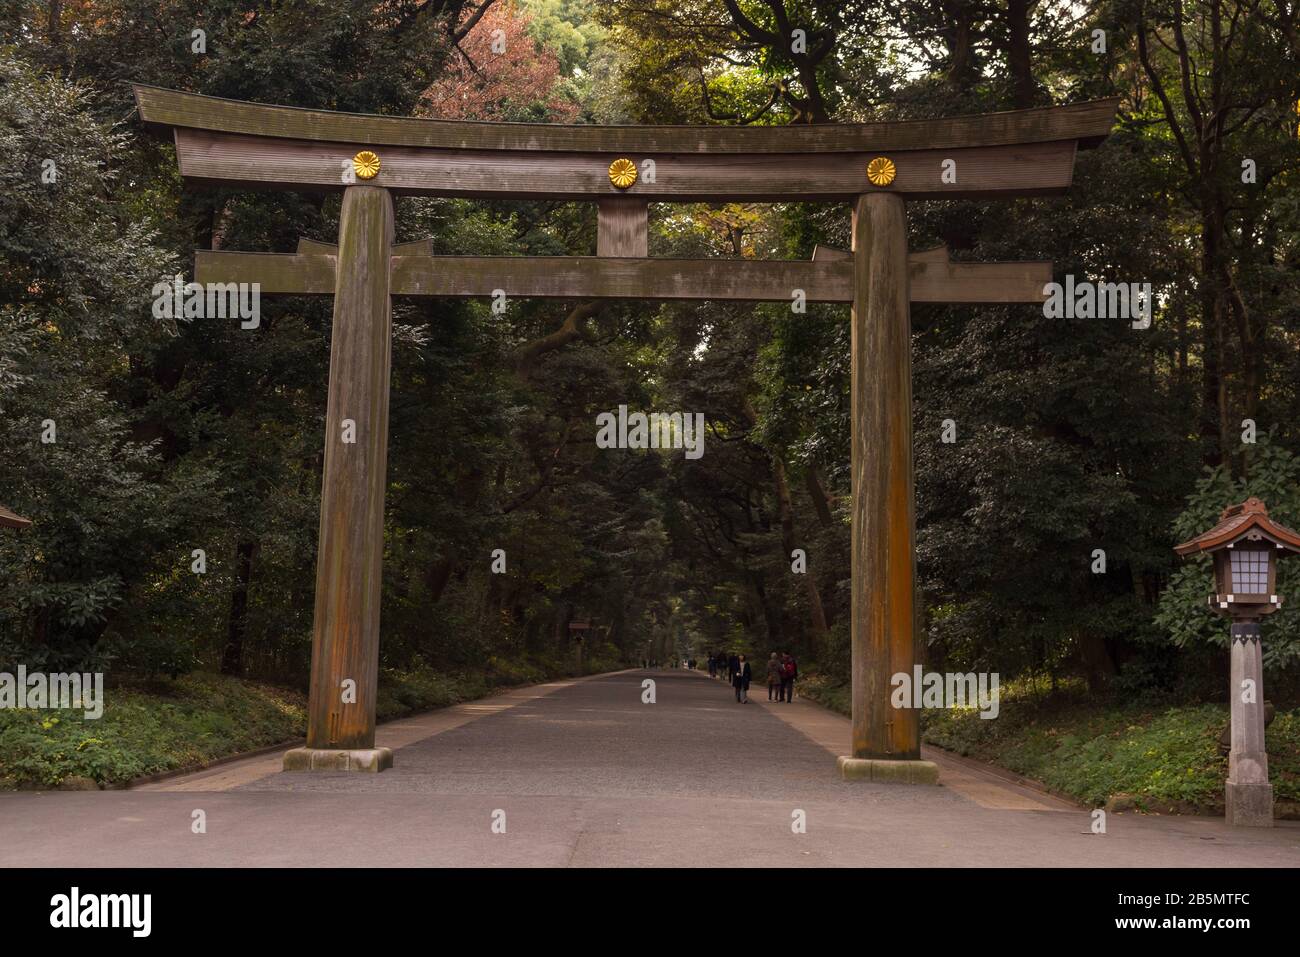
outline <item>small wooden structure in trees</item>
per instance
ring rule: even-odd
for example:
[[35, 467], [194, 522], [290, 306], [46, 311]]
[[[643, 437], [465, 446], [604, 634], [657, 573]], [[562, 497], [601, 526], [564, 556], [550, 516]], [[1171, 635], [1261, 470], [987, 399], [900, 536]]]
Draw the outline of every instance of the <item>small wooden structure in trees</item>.
[[[334, 304], [307, 747], [291, 753], [285, 767], [383, 769], [392, 755], [373, 747], [389, 388], [391, 296], [613, 298], [831, 302], [852, 306], [852, 743], [840, 766], [845, 777], [937, 781], [934, 766], [920, 760], [918, 714], [889, 704], [891, 675], [911, 672], [917, 656], [909, 303], [1042, 303], [1051, 263], [953, 264], [944, 248], [908, 255], [905, 200], [996, 199], [1063, 193], [1071, 183], [1076, 150], [1098, 144], [1113, 127], [1115, 100], [948, 119], [868, 124], [770, 127], [588, 126], [447, 121], [350, 114], [262, 105], [136, 85], [139, 116], [150, 128], [173, 135], [181, 174], [187, 185], [344, 191], [338, 245], [303, 240], [291, 254], [199, 251], [195, 262], [198, 283], [257, 282], [262, 293], [333, 294]], [[393, 245], [393, 194], [592, 201], [598, 205], [597, 257], [434, 257], [428, 243]], [[841, 202], [853, 205], [852, 251], [821, 250], [811, 261], [670, 260], [647, 258], [648, 202]], [[346, 419], [354, 427], [355, 444], [339, 439]], [[339, 689], [349, 681], [356, 697], [346, 700]]]
[[19, 515], [4, 506], [0, 506], [0, 526], [18, 529], [27, 528], [32, 524], [30, 520]]
[[585, 640], [591, 628], [591, 623], [587, 621], [569, 621], [568, 630], [574, 648], [575, 658], [575, 666], [579, 675], [583, 673], [583, 657]]

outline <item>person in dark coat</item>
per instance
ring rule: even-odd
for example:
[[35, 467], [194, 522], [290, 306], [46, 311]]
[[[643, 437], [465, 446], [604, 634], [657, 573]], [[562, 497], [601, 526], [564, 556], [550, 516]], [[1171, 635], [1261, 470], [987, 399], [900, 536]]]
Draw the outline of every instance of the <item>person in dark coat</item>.
[[737, 654], [733, 653], [728, 658], [727, 669], [728, 667], [728, 682], [734, 685], [735, 676], [739, 669], [739, 660]]
[[737, 661], [737, 668], [734, 674], [732, 681], [738, 703], [748, 703], [747, 693], [752, 675], [751, 666], [745, 659], [745, 655], [739, 655]]

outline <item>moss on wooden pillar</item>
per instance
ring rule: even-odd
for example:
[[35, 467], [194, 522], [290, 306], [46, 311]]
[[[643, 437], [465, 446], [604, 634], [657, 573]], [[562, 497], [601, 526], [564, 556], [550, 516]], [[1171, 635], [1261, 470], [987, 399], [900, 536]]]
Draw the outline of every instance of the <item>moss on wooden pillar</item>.
[[912, 709], [891, 706], [891, 676], [902, 671], [910, 676], [916, 659], [915, 524], [913, 469], [908, 255], [905, 204], [899, 195], [881, 191], [858, 197], [853, 215], [854, 283], [851, 341], [852, 596], [851, 603], [852, 695], [852, 759], [920, 759], [918, 712]]
[[316, 591], [307, 749], [374, 749], [391, 351], [390, 248], [394, 233], [393, 202], [387, 190], [371, 186], [353, 186], [344, 191], [335, 284]]

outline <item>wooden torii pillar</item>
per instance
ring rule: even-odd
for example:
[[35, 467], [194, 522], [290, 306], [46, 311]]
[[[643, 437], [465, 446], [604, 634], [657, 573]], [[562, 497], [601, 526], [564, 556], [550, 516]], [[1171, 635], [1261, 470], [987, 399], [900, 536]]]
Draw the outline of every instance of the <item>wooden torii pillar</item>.
[[[792, 127], [614, 127], [462, 122], [359, 115], [269, 106], [135, 86], [139, 115], [149, 127], [172, 134], [186, 184], [344, 192], [338, 246], [303, 240], [293, 254], [198, 252], [195, 279], [201, 283], [256, 282], [264, 293], [335, 295], [307, 746], [285, 756], [287, 769], [383, 770], [393, 761], [390, 751], [373, 747], [393, 295], [490, 298], [497, 289], [517, 297], [793, 301], [846, 303], [852, 306], [852, 741], [839, 766], [844, 777], [922, 783], [938, 781], [934, 765], [920, 760], [918, 713], [890, 706], [890, 677], [911, 672], [918, 656], [909, 303], [1042, 303], [1051, 263], [953, 264], [944, 248], [908, 255], [905, 200], [1057, 195], [1070, 186], [1076, 150], [1100, 143], [1113, 125], [1116, 100], [931, 121]], [[434, 257], [428, 241], [393, 246], [393, 193], [489, 198], [583, 200], [598, 203], [597, 257]], [[848, 202], [853, 208], [852, 252], [818, 249], [810, 262], [647, 259], [648, 202]]]

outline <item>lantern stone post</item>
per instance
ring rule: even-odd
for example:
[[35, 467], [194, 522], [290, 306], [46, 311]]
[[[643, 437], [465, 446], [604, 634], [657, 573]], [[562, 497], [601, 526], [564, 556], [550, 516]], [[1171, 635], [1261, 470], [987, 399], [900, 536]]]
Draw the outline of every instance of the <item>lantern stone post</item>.
[[1229, 756], [1229, 771], [1225, 784], [1225, 817], [1230, 824], [1242, 826], [1273, 826], [1273, 796], [1268, 774], [1268, 765], [1265, 736], [1261, 631], [1259, 622], [1234, 622], [1231, 627], [1230, 704], [1231, 749]]
[[1225, 784], [1225, 816], [1229, 824], [1238, 826], [1273, 827], [1273, 797], [1267, 762], [1260, 618], [1278, 610], [1282, 601], [1276, 589], [1276, 569], [1278, 558], [1300, 552], [1300, 534], [1270, 519], [1264, 502], [1254, 497], [1225, 509], [1214, 527], [1174, 549], [1181, 556], [1211, 554], [1214, 559], [1215, 593], [1209, 596], [1210, 609], [1231, 619], [1230, 713], [1231, 743], [1228, 775]]

